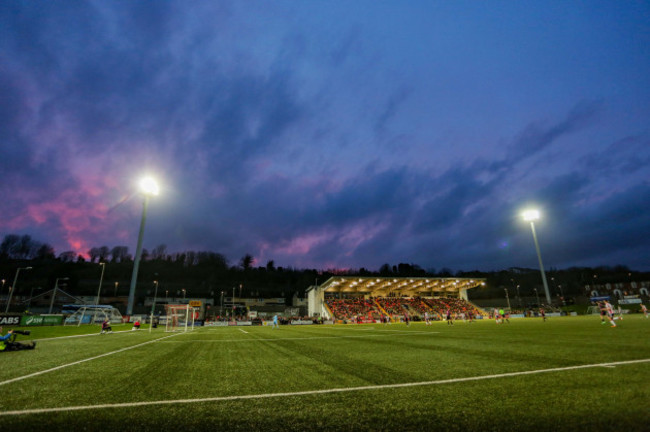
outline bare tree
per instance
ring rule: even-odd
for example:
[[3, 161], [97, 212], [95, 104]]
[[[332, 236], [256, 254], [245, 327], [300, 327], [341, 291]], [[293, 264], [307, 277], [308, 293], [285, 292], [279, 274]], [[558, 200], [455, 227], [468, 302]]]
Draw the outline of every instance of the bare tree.
[[123, 262], [128, 260], [129, 258], [128, 247], [126, 246], [116, 246], [111, 249], [111, 262]]
[[100, 253], [99, 248], [95, 247], [93, 247], [87, 252], [90, 258], [90, 262], [93, 263], [98, 259], [99, 259]]
[[54, 259], [55, 257], [55, 253], [54, 248], [50, 245], [46, 243], [42, 244], [42, 246], [41, 244], [36, 253], [36, 259], [41, 259], [39, 260], [48, 259]]
[[254, 263], [254, 259], [250, 254], [246, 254], [245, 256], [241, 258], [240, 263], [240, 265], [245, 271], [250, 269]]
[[151, 254], [151, 258], [154, 260], [164, 260], [166, 257], [167, 251], [167, 246], [163, 244], [162, 244], [153, 248]]
[[101, 246], [99, 249], [99, 260], [100, 262], [104, 262], [108, 260], [108, 256], [110, 255], [110, 251], [108, 247], [106, 246]]
[[197, 253], [194, 251], [187, 251], [186, 254], [186, 258], [185, 265], [189, 267], [190, 266], [192, 266], [196, 265], [197, 261]]
[[63, 251], [59, 256], [59, 260], [63, 262], [74, 262], [77, 257], [77, 254], [73, 251]]
[[15, 252], [20, 241], [20, 236], [13, 234], [7, 234], [0, 245], [0, 253], [9, 257], [14, 257]]
[[17, 250], [17, 254], [19, 258], [26, 259], [31, 258], [35, 253], [34, 243], [32, 240], [31, 236], [27, 235], [23, 235], [20, 239]]

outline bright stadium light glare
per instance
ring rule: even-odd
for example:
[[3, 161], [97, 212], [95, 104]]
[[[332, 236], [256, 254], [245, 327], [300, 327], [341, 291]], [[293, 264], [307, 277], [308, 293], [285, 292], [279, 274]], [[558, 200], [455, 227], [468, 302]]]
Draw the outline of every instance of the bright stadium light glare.
[[540, 214], [539, 210], [535, 209], [530, 209], [522, 212], [522, 216], [524, 220], [529, 222], [539, 220], [540, 216]]
[[139, 184], [143, 197], [143, 209], [134, 261], [128, 300], [127, 307], [127, 315], [132, 315], [135, 298], [135, 294], [137, 278], [142, 251], [142, 245], [148, 205], [150, 197], [159, 195], [159, 187], [157, 182], [151, 177], [147, 176], [142, 178]]
[[144, 177], [140, 182], [140, 189], [144, 194], [153, 196], [157, 196], [159, 193], [159, 187], [155, 179], [151, 177]]
[[540, 219], [540, 214], [539, 210], [535, 209], [529, 209], [522, 212], [522, 216], [525, 221], [530, 222], [533, 237], [536, 251], [539, 263], [540, 271], [548, 305], [551, 305], [551, 300], [543, 264], [540, 250], [535, 229], [535, 225], [534, 222]]

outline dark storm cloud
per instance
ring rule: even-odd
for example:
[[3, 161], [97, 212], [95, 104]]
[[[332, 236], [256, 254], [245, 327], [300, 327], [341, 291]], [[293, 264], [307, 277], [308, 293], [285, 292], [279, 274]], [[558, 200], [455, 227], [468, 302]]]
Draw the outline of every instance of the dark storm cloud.
[[414, 226], [415, 230], [435, 230], [450, 226], [466, 217], [472, 217], [464, 214], [473, 204], [488, 202], [500, 205], [503, 201], [499, 196], [516, 175], [516, 166], [524, 159], [531, 158], [555, 142], [564, 135], [577, 130], [588, 124], [588, 120], [598, 111], [598, 103], [580, 103], [560, 121], [545, 128], [535, 125], [529, 125], [515, 137], [504, 157], [497, 161], [492, 161], [477, 159], [467, 166], [457, 166], [450, 169], [435, 179], [431, 186], [432, 197], [425, 202]]
[[650, 165], [650, 155], [645, 154], [647, 149], [650, 148], [650, 136], [628, 136], [616, 141], [602, 151], [592, 153], [587, 155], [581, 160], [581, 164], [604, 175], [611, 176], [615, 176], [621, 174], [631, 174], [643, 171]]
[[602, 109], [603, 101], [581, 101], [572, 108], [562, 120], [554, 124], [547, 126], [537, 123], [531, 123], [523, 130], [518, 135], [508, 147], [508, 152], [506, 157], [502, 160], [492, 163], [492, 170], [508, 169], [521, 161], [535, 156], [554, 143], [560, 138], [578, 130], [590, 124], [595, 120], [597, 115]]
[[272, 153], [275, 149], [270, 149], [288, 128], [301, 117], [301, 108], [294, 97], [285, 77], [273, 75], [268, 79], [255, 76], [242, 77], [234, 81], [226, 80], [222, 81], [206, 104], [204, 114], [205, 129], [196, 144], [207, 149], [212, 156], [212, 161], [220, 172], [227, 176], [232, 172], [240, 172], [246, 161], [268, 151]]
[[[412, 262], [426, 267], [493, 268], [536, 264], [529, 231], [518, 215], [524, 203], [540, 204], [545, 216], [537, 228], [550, 265], [560, 266], [624, 256], [628, 244], [632, 261], [649, 248], [639, 233], [649, 227], [633, 213], [647, 214], [647, 179], [642, 168], [648, 164], [647, 107], [645, 80], [626, 71], [648, 69], [645, 61], [618, 47], [630, 47], [625, 28], [609, 29], [607, 43], [593, 51], [591, 39], [580, 40], [590, 50], [555, 48], [557, 64], [537, 48], [524, 58], [519, 55], [505, 82], [494, 78], [503, 74], [467, 48], [480, 38], [485, 48], [498, 41], [494, 62], [506, 64], [513, 60], [502, 55], [539, 38], [530, 28], [514, 46], [502, 37], [509, 32], [483, 25], [480, 37], [467, 25], [448, 39], [429, 31], [441, 12], [420, 6], [399, 10], [412, 29], [396, 25], [392, 12], [356, 15], [340, 5], [220, 2], [73, 2], [11, 3], [0, 8], [0, 151], [3, 233], [22, 230], [55, 244], [56, 250], [132, 242], [142, 202], [133, 192], [134, 176], [151, 169], [165, 181], [164, 193], [151, 204], [145, 246], [167, 244], [170, 250], [215, 250], [235, 261], [246, 253], [284, 265], [376, 268], [383, 263]], [[572, 63], [601, 64], [592, 54], [601, 51], [612, 57], [611, 66], [572, 73]], [[420, 27], [412, 13], [418, 13], [427, 25]], [[589, 24], [574, 36], [590, 33]], [[474, 15], [464, 11], [469, 24]]]
[[[646, 215], [650, 210], [648, 202], [650, 187], [646, 185], [636, 185], [630, 189], [614, 194], [595, 205], [585, 208], [564, 206], [553, 209], [555, 216], [562, 216], [562, 225], [553, 227], [552, 236], [545, 241], [548, 254], [551, 258], [549, 265], [564, 267], [567, 262], [580, 263], [597, 262], [614, 264], [625, 264], [635, 267], [644, 267], [649, 249], [645, 239], [650, 231], [650, 224]], [[625, 250], [632, 251], [625, 263], [612, 260]], [[581, 194], [575, 193], [572, 199], [580, 200]], [[562, 214], [557, 210], [563, 210]]]
[[27, 104], [25, 102], [24, 95], [19, 89], [18, 83], [17, 79], [9, 74], [5, 69], [0, 66], [0, 105], [0, 167], [3, 172], [15, 174], [14, 166], [27, 166], [29, 158], [29, 150], [20, 133], [21, 126], [25, 117], [29, 115]]

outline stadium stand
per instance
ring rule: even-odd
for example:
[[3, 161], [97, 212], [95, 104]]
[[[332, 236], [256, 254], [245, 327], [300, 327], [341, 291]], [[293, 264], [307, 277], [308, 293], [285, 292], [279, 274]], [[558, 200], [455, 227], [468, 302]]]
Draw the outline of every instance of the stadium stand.
[[382, 316], [387, 315], [393, 320], [402, 317], [406, 311], [412, 317], [421, 318], [426, 311], [431, 317], [441, 319], [445, 316], [448, 309], [457, 317], [470, 313], [474, 316], [481, 314], [481, 311], [468, 301], [456, 298], [432, 298], [410, 297], [372, 297], [366, 298], [358, 297], [345, 299], [326, 299], [326, 304], [333, 314], [335, 319], [343, 321], [357, 320], [361, 317], [370, 320], [378, 320]]

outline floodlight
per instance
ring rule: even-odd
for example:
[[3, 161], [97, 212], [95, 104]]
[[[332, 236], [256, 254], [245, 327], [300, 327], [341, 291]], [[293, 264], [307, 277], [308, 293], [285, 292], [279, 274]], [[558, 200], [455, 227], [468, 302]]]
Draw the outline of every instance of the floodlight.
[[525, 221], [534, 221], [539, 219], [540, 217], [540, 213], [538, 210], [534, 209], [530, 209], [523, 212], [522, 215]]
[[159, 193], [159, 187], [157, 183], [153, 178], [149, 177], [144, 177], [140, 182], [140, 188], [143, 193], [147, 195], [157, 196]]

